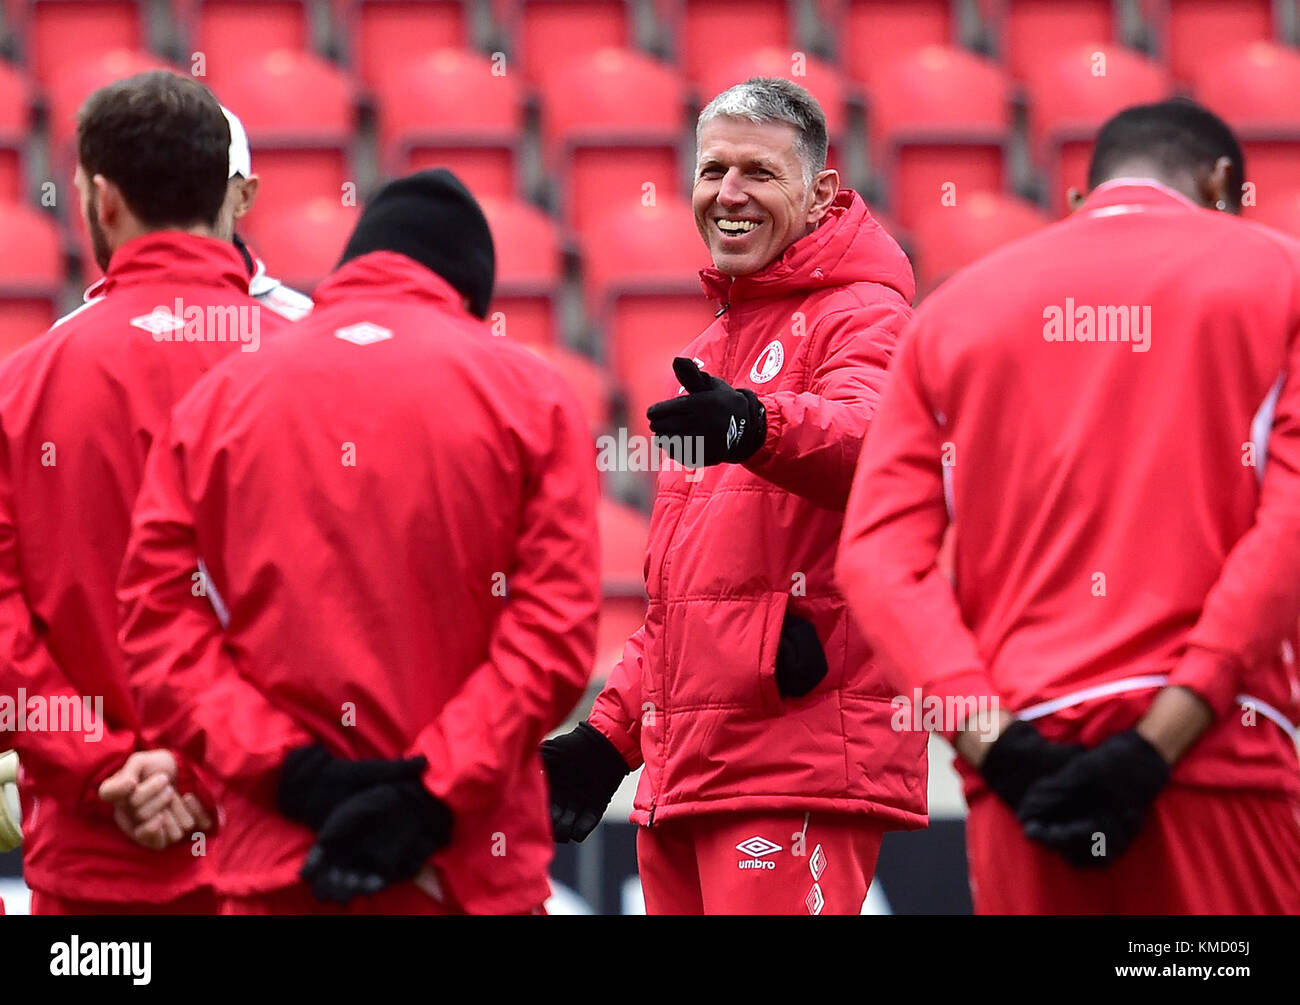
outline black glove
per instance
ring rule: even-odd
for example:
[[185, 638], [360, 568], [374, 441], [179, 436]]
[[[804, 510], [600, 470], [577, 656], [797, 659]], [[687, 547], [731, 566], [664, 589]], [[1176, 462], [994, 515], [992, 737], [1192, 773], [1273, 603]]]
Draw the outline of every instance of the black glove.
[[[725, 462], [741, 463], [757, 452], [765, 441], [767, 428], [764, 408], [752, 390], [733, 388], [724, 381], [701, 371], [693, 360], [680, 357], [673, 360], [673, 370], [687, 393], [651, 405], [646, 412], [654, 436], [666, 438], [659, 443], [675, 460], [698, 467], [710, 466]], [[698, 442], [688, 440], [699, 437]]]
[[359, 893], [373, 893], [389, 885], [414, 877], [431, 855], [451, 842], [452, 816], [445, 804], [427, 791], [417, 778], [379, 784], [348, 799], [329, 815], [299, 875], [309, 884], [318, 900], [347, 903]]
[[428, 764], [423, 758], [403, 759], [374, 759], [353, 761], [337, 758], [321, 745], [316, 744], [292, 750], [284, 759], [277, 794], [277, 808], [286, 817], [306, 824], [314, 830], [319, 830], [333, 810], [349, 798], [376, 785], [408, 779], [418, 780]]
[[[1032, 785], [1021, 802], [1018, 816], [1027, 836], [1060, 852], [1069, 862], [1078, 867], [1102, 867], [1117, 859], [1134, 839], [1149, 808], [1168, 781], [1172, 770], [1162, 755], [1133, 729], [1112, 737], [1067, 764], [1064, 768]], [[1098, 834], [1105, 836], [1104, 852], [1094, 855], [1094, 838]]]
[[1028, 721], [1016, 720], [1002, 732], [989, 749], [980, 768], [980, 773], [990, 789], [1014, 810], [1018, 809], [1025, 794], [1034, 783], [1057, 772], [1073, 759], [1087, 751], [1081, 744], [1062, 744], [1047, 740]]
[[549, 787], [554, 839], [557, 843], [581, 842], [596, 828], [618, 787], [630, 769], [615, 747], [604, 735], [584, 721], [569, 732], [545, 741], [540, 751]]
[[803, 697], [812, 691], [827, 675], [828, 666], [824, 650], [811, 622], [801, 617], [787, 612], [784, 618], [778, 645], [775, 667], [775, 678], [778, 691], [782, 697], [791, 698]]

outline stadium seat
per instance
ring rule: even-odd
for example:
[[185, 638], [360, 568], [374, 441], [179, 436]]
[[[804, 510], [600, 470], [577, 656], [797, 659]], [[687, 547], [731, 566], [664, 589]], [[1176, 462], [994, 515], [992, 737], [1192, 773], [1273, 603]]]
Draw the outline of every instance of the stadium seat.
[[840, 57], [845, 71], [852, 78], [861, 82], [868, 81], [874, 68], [905, 50], [932, 44], [947, 45], [955, 41], [955, 13], [949, 0], [842, 0], [842, 8], [836, 27]]
[[561, 241], [557, 225], [552, 218], [528, 203], [483, 197], [480, 202], [492, 232], [496, 255], [496, 284], [490, 318], [494, 332], [532, 345], [557, 345], [560, 341], [556, 297], [562, 278]]
[[718, 57], [719, 47], [729, 51], [739, 43], [748, 49], [771, 46], [793, 50], [794, 46], [795, 4], [790, 0], [680, 0], [672, 23], [679, 63], [688, 79], [697, 83], [705, 77]]
[[239, 63], [253, 56], [276, 49], [309, 51], [311, 42], [310, 3], [305, 0], [180, 0], [176, 7], [177, 18], [184, 25], [191, 52], [205, 54], [209, 75], [219, 72], [215, 67], [226, 62]]
[[699, 84], [700, 102], [704, 103], [731, 86], [754, 76], [785, 77], [807, 88], [821, 104], [826, 116], [828, 132], [831, 139], [831, 153], [828, 157], [829, 166], [837, 167], [838, 146], [842, 143], [848, 129], [847, 88], [844, 77], [832, 66], [803, 53], [797, 67], [788, 48], [767, 47], [720, 60], [717, 65], [709, 67]]
[[31, 0], [27, 18], [27, 63], [35, 79], [44, 86], [67, 67], [76, 66], [116, 49], [144, 49], [147, 41], [141, 6], [134, 0]]
[[287, 205], [320, 196], [332, 198], [337, 203], [345, 193], [343, 186], [353, 181], [349, 157], [355, 123], [355, 95], [350, 79], [329, 63], [309, 54], [287, 50], [276, 50], [256, 55], [235, 69], [224, 63], [210, 81], [215, 92], [242, 120], [249, 136], [254, 170], [263, 180], [252, 216], [273, 215]]
[[0, 357], [6, 356], [47, 329], [56, 320], [58, 300], [63, 280], [63, 259], [58, 228], [50, 216], [22, 204], [0, 204]]
[[511, 23], [514, 27], [516, 56], [527, 78], [535, 82], [541, 82], [557, 64], [585, 56], [599, 49], [631, 47], [633, 40], [633, 4], [626, 0], [517, 0]]
[[716, 308], [700, 291], [698, 269], [710, 264], [708, 253], [696, 229], [690, 203], [682, 198], [660, 199], [653, 207], [634, 203], [615, 210], [584, 237], [584, 275], [590, 313], [601, 320], [613, 373], [626, 398], [629, 427], [635, 434], [649, 435], [644, 413], [647, 406], [675, 392], [677, 384], [671, 369], [671, 359], [710, 324]]
[[25, 185], [24, 168], [24, 148], [31, 129], [31, 94], [27, 80], [18, 69], [0, 59], [0, 202], [18, 201], [23, 197]]
[[1037, 206], [1015, 197], [997, 192], [977, 192], [958, 200], [955, 206], [946, 207], [935, 205], [916, 221], [914, 228], [917, 246], [919, 289], [923, 295], [931, 291], [950, 275], [1001, 246], [1035, 231], [1052, 222], [1052, 218]]
[[596, 659], [592, 683], [599, 687], [621, 659], [627, 641], [644, 623], [647, 601], [642, 592], [640, 595], [610, 596], [603, 599], [601, 606], [598, 626]]
[[1153, 0], [1151, 13], [1160, 51], [1165, 55], [1175, 78], [1184, 82], [1194, 80], [1208, 67], [1215, 63], [1225, 51], [1251, 41], [1268, 40], [1274, 36], [1274, 0]]
[[147, 71], [169, 67], [157, 57], [135, 50], [115, 49], [81, 61], [69, 61], [60, 67], [46, 88], [49, 136], [49, 149], [55, 180], [70, 183], [73, 168], [72, 143], [75, 137], [77, 112], [84, 101], [95, 90], [117, 80]]
[[258, 208], [247, 218], [246, 228], [250, 242], [265, 262], [270, 273], [291, 287], [310, 293], [335, 266], [356, 223], [358, 208], [342, 206], [337, 198], [320, 197], [278, 208], [272, 214], [262, 214]]
[[[599, 504], [598, 515], [602, 555], [601, 560], [603, 592], [607, 596], [639, 596], [643, 594], [645, 553], [648, 539], [649, 522], [641, 510], [602, 496]], [[632, 626], [633, 632], [640, 624]]]
[[1243, 214], [1250, 218], [1275, 228], [1300, 240], [1300, 179], [1297, 185], [1289, 190], [1273, 195], [1259, 203], [1256, 207], [1245, 209]]
[[549, 361], [558, 371], [573, 391], [578, 401], [590, 431], [594, 435], [602, 434], [608, 429], [610, 422], [610, 387], [605, 371], [591, 359], [558, 345], [529, 345], [528, 348]]
[[523, 100], [518, 75], [492, 73], [493, 65], [488, 58], [465, 50], [440, 49], [407, 63], [400, 73], [387, 77], [380, 91], [380, 135], [384, 161], [390, 173], [401, 174], [431, 166], [446, 166], [458, 175], [476, 195], [510, 199], [518, 189], [519, 137], [523, 130]]
[[1252, 42], [1218, 53], [1208, 66], [1198, 68], [1195, 78], [1195, 97], [1230, 122], [1243, 146], [1246, 164], [1246, 181], [1254, 186], [1254, 199], [1261, 204], [1275, 194], [1292, 190], [1300, 177], [1300, 68], [1300, 52], [1272, 42]]
[[1051, 59], [1057, 50], [1081, 39], [1114, 40], [1118, 38], [1118, 21], [1116, 13], [1116, 0], [999, 0], [994, 6], [993, 17], [995, 36], [1000, 39], [1000, 50], [1007, 69], [1014, 77], [1022, 79], [1030, 74], [1033, 62], [1043, 59]]
[[938, 46], [929, 46], [901, 54], [882, 67], [869, 88], [869, 121], [873, 158], [882, 172], [893, 214], [909, 228], [919, 214], [945, 198], [985, 189], [997, 189], [1003, 186], [1006, 141], [1011, 127], [1008, 80], [996, 66], [964, 51]]
[[629, 50], [601, 49], [584, 57], [567, 61], [546, 80], [543, 97], [543, 134], [546, 158], [560, 178], [562, 216], [567, 224], [582, 234], [611, 207], [630, 201], [651, 200], [676, 193], [683, 181], [679, 166], [679, 149], [683, 136], [685, 97], [681, 82], [670, 68]]
[[1036, 62], [1027, 76], [1029, 140], [1033, 156], [1045, 169], [1051, 208], [1060, 215], [1068, 210], [1066, 194], [1069, 187], [1084, 188], [1093, 142], [1101, 125], [1116, 112], [1131, 105], [1162, 100], [1171, 93], [1171, 82], [1165, 68], [1124, 47], [1106, 43], [1079, 43], [1061, 50], [1051, 59]]
[[392, 72], [401, 72], [414, 61], [436, 50], [467, 48], [470, 40], [470, 20], [466, 0], [356, 0], [351, 4], [347, 36], [351, 42], [354, 67], [361, 81], [367, 86], [386, 91], [385, 78]]

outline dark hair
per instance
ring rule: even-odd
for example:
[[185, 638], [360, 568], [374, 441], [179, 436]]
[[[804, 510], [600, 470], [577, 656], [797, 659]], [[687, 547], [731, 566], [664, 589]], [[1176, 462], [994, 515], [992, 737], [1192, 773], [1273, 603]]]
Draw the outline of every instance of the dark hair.
[[1092, 155], [1087, 185], [1093, 188], [1114, 176], [1124, 163], [1137, 159], [1145, 160], [1172, 174], [1209, 174], [1220, 157], [1227, 157], [1232, 165], [1233, 183], [1227, 195], [1234, 208], [1240, 208], [1242, 182], [1244, 178], [1244, 156], [1238, 140], [1225, 122], [1207, 109], [1188, 99], [1176, 98], [1157, 103], [1130, 107], [1113, 116], [1100, 130]]
[[131, 211], [148, 227], [157, 228], [215, 224], [227, 191], [230, 130], [219, 103], [207, 87], [191, 78], [162, 69], [123, 79], [96, 90], [86, 101], [78, 114], [78, 160], [88, 178], [98, 174], [117, 185]]

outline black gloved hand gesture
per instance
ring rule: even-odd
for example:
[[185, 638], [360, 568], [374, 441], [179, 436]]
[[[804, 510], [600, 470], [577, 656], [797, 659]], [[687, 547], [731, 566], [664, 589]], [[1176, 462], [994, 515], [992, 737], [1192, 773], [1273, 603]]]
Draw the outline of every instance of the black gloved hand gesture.
[[322, 745], [315, 744], [290, 751], [283, 761], [277, 793], [277, 808], [285, 816], [319, 831], [332, 811], [349, 798], [376, 785], [407, 779], [418, 780], [427, 765], [423, 758], [403, 759], [372, 759], [352, 761], [336, 757]]
[[1074, 758], [1085, 753], [1086, 748], [1079, 744], [1062, 744], [1047, 740], [1029, 722], [1016, 720], [1003, 731], [989, 749], [979, 770], [989, 788], [1014, 810], [1018, 809], [1025, 794], [1034, 783], [1058, 771]]
[[783, 698], [794, 698], [806, 696], [824, 679], [829, 669], [824, 651], [812, 622], [793, 614], [786, 612], [778, 645], [775, 667], [775, 677], [778, 691]]
[[710, 466], [725, 462], [741, 463], [758, 451], [766, 439], [765, 409], [752, 390], [734, 388], [722, 380], [701, 371], [693, 360], [679, 357], [673, 360], [674, 371], [687, 393], [651, 405], [646, 413], [653, 433], [662, 439], [659, 444], [677, 461], [699, 467]]
[[300, 873], [320, 901], [335, 901], [346, 904], [357, 894], [371, 894], [391, 884], [413, 878], [431, 855], [451, 842], [452, 816], [446, 805], [426, 790], [418, 779], [406, 779], [374, 786], [349, 799], [332, 812], [321, 829]]
[[1170, 778], [1171, 768], [1159, 752], [1133, 729], [1112, 737], [1068, 763], [1064, 768], [1032, 785], [1021, 801], [1018, 816], [1027, 836], [1054, 848], [1076, 867], [1103, 867], [1118, 858], [1136, 837], [1147, 812]]
[[596, 828], [619, 785], [630, 769], [617, 750], [604, 735], [584, 721], [569, 732], [545, 741], [541, 746], [541, 755], [549, 787], [554, 838], [557, 843], [581, 842]]

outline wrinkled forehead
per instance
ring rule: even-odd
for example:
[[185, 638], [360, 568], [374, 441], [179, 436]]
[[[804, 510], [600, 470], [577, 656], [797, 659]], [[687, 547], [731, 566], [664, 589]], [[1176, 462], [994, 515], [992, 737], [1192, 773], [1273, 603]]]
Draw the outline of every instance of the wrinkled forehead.
[[697, 160], [700, 164], [711, 162], [727, 166], [753, 164], [763, 164], [790, 169], [797, 167], [800, 162], [797, 150], [798, 132], [793, 125], [783, 122], [756, 122], [743, 118], [718, 116], [705, 123], [699, 134], [697, 148]]

